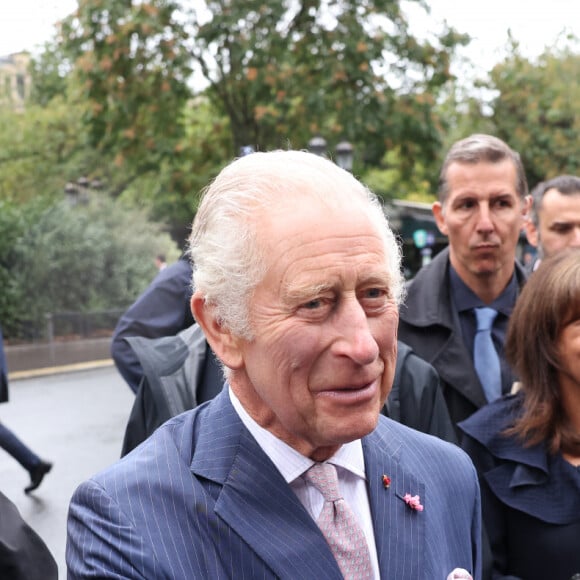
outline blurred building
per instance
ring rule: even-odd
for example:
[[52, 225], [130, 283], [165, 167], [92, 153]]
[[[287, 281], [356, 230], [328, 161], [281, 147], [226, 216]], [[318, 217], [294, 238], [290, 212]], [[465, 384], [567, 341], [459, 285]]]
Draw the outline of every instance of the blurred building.
[[30, 58], [30, 54], [24, 51], [4, 56], [0, 56], [0, 106], [8, 106], [16, 110], [20, 111], [24, 110], [25, 102], [29, 95], [31, 87], [31, 76], [29, 70]]

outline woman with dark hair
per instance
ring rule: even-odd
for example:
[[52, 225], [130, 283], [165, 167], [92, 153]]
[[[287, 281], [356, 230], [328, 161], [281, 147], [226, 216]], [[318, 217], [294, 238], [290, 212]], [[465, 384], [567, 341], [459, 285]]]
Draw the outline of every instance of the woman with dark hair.
[[580, 578], [580, 250], [563, 251], [544, 261], [526, 284], [511, 315], [505, 345], [507, 359], [520, 377], [521, 387], [517, 394], [504, 397], [484, 407], [458, 426], [463, 433], [462, 446], [469, 453], [480, 475], [483, 517], [493, 556], [493, 579], [566, 580]]

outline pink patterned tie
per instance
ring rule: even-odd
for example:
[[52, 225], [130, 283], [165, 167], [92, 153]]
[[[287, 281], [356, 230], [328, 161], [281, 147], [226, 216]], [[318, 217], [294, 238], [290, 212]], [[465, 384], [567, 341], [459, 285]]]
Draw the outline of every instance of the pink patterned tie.
[[373, 579], [373, 574], [369, 551], [365, 536], [352, 511], [341, 495], [338, 488], [338, 479], [335, 467], [328, 463], [315, 463], [304, 475], [307, 481], [311, 482], [321, 493], [324, 498], [324, 504], [317, 523], [326, 539], [336, 559], [344, 578], [348, 580]]

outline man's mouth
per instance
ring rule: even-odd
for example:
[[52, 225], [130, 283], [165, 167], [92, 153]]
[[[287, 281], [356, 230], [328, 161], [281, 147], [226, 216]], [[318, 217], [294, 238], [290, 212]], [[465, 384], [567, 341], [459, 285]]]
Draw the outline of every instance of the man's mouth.
[[380, 382], [379, 377], [373, 381], [357, 385], [346, 385], [330, 387], [319, 392], [318, 396], [332, 399], [338, 402], [352, 403], [361, 402], [373, 398], [379, 387]]

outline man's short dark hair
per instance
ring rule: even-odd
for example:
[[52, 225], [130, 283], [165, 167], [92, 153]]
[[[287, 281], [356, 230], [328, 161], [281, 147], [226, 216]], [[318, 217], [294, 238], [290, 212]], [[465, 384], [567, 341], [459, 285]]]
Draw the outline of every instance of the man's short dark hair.
[[580, 194], [580, 177], [572, 175], [560, 175], [549, 180], [538, 183], [531, 193], [533, 201], [531, 211], [531, 220], [537, 228], [539, 225], [539, 218], [538, 214], [541, 208], [544, 195], [549, 189], [556, 189], [561, 195], [569, 195]]

